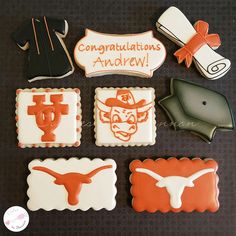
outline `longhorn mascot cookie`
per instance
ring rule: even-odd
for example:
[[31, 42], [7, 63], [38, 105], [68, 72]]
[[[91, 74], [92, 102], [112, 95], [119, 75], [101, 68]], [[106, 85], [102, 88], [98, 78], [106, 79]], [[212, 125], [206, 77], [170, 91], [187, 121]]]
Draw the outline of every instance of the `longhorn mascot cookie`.
[[155, 144], [156, 131], [155, 110], [154, 104], [155, 96], [153, 88], [97, 88], [95, 92], [96, 93], [95, 98], [94, 112], [96, 145], [101, 146], [143, 146]]

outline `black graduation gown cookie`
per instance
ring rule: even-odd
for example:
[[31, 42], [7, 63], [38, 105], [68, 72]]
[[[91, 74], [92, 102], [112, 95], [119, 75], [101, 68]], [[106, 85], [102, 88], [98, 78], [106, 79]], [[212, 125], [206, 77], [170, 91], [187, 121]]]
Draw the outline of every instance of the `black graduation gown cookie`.
[[29, 49], [28, 56], [28, 71], [27, 73], [28, 81], [31, 82], [36, 80], [52, 78], [62, 78], [67, 76], [73, 73], [74, 69], [70, 56], [62, 39], [66, 36], [68, 29], [68, 24], [66, 20], [62, 19], [56, 19], [45, 17], [33, 18], [24, 22], [12, 35], [13, 39], [21, 49], [25, 50]]

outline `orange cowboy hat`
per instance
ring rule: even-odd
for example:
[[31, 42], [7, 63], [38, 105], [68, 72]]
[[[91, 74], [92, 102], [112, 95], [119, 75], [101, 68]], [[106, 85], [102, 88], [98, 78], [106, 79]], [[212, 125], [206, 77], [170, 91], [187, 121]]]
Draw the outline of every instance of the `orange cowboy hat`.
[[121, 90], [117, 90], [116, 98], [109, 98], [105, 101], [105, 105], [109, 107], [115, 107], [113, 106], [125, 108], [128, 109], [136, 109], [142, 107], [146, 105], [146, 100], [144, 99], [141, 100], [136, 103], [134, 99], [133, 95], [130, 90], [120, 89]]

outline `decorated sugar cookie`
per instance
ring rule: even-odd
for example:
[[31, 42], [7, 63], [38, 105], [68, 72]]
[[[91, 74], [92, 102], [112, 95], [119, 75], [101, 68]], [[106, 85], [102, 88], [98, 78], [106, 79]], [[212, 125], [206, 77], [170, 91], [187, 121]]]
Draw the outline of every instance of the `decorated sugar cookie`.
[[133, 75], [141, 77], [152, 77], [154, 71], [160, 67], [164, 61], [166, 56], [166, 51], [164, 46], [160, 41], [153, 37], [153, 32], [149, 31], [137, 34], [126, 34], [122, 35], [101, 33], [86, 29], [85, 37], [79, 40], [74, 49], [74, 59], [79, 66], [85, 70], [86, 77], [100, 76], [110, 74], [120, 74]]
[[184, 211], [186, 212], [190, 212], [194, 211], [203, 212], [207, 210], [213, 212], [217, 211], [219, 207], [218, 197], [219, 191], [217, 186], [218, 182], [218, 177], [216, 173], [218, 166], [214, 160], [207, 159], [203, 160], [199, 158], [195, 158], [191, 160], [188, 158], [183, 158], [179, 159], [173, 158], [166, 159], [160, 158], [156, 160], [147, 159], [143, 161], [135, 160], [130, 163], [130, 170], [132, 173], [130, 177], [130, 181], [132, 185], [131, 189], [131, 193], [133, 197], [132, 204], [135, 211], [140, 212], [144, 211], [153, 212], [160, 211], [164, 213], [169, 211], [176, 212]]
[[27, 203], [28, 208], [33, 211], [43, 209], [48, 211], [53, 209], [60, 210], [68, 209], [71, 210], [75, 210], [79, 209], [85, 211], [92, 207], [95, 211], [104, 208], [107, 210], [111, 210], [115, 208], [116, 204], [115, 195], [116, 197], [116, 176], [115, 171], [116, 167], [116, 163], [111, 159], [102, 160], [97, 158], [93, 160], [86, 158], [71, 158], [68, 160], [60, 158], [56, 160], [52, 159], [40, 160], [34, 160], [29, 163], [30, 174], [27, 179], [29, 187], [27, 193], [29, 199]]
[[214, 51], [216, 49], [221, 45], [221, 42], [218, 34], [208, 34], [209, 27], [208, 23], [201, 20], [197, 21], [193, 27], [192, 25], [183, 13], [177, 8], [172, 6], [165, 11], [160, 17], [157, 21], [157, 30], [164, 34], [167, 37], [181, 47], [181, 48], [173, 54], [177, 57], [179, 63], [185, 61], [186, 66], [190, 67], [192, 60], [201, 74], [208, 79], [212, 80], [220, 78], [226, 74], [230, 70], [231, 64], [230, 60], [223, 57]]
[[154, 102], [155, 96], [153, 88], [97, 88], [95, 92], [95, 105], [94, 109], [96, 145], [101, 146], [143, 146], [155, 144], [156, 131], [155, 122], [155, 113]]
[[216, 130], [233, 130], [235, 125], [232, 111], [226, 97], [218, 92], [208, 89], [196, 84], [184, 80], [172, 79], [170, 86], [170, 95], [160, 100], [159, 103], [164, 109], [171, 120], [173, 125], [176, 130], [188, 130], [195, 134], [199, 136], [204, 140], [209, 143], [213, 140]]
[[24, 22], [12, 35], [13, 39], [21, 49], [28, 50], [28, 65], [27, 76], [29, 83], [37, 80], [53, 78], [57, 78], [57, 79], [65, 77], [73, 73], [74, 69], [71, 58], [63, 41], [62, 38], [66, 37], [68, 30], [68, 24], [66, 20], [62, 19], [56, 19], [50, 18], [43, 16], [45, 17], [33, 18]]
[[42, 88], [38, 89], [17, 89], [16, 106], [16, 115], [18, 139], [19, 143], [18, 146], [23, 148], [26, 147], [53, 147], [76, 146], [80, 146], [81, 130], [81, 115], [80, 92], [79, 88], [73, 89], [51, 89], [49, 88], [45, 89]]

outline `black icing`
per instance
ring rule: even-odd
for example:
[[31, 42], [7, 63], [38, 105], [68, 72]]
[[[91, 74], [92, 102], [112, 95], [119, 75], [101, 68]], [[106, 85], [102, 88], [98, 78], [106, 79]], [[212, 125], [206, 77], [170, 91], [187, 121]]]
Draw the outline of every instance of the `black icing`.
[[[24, 47], [27, 43], [29, 44], [28, 61], [28, 67], [27, 76], [29, 80], [33, 79], [36, 77], [60, 77], [74, 70], [70, 60], [63, 47], [56, 33], [60, 33], [61, 35], [65, 35], [66, 23], [64, 19], [59, 19], [45, 18], [47, 23], [45, 25], [45, 21], [43, 17], [39, 18], [35, 18], [28, 20], [21, 25], [12, 35], [13, 40], [19, 45], [17, 46]], [[48, 26], [48, 32], [46, 31]], [[35, 33], [33, 32], [35, 27]], [[38, 49], [36, 48], [38, 43]]]

